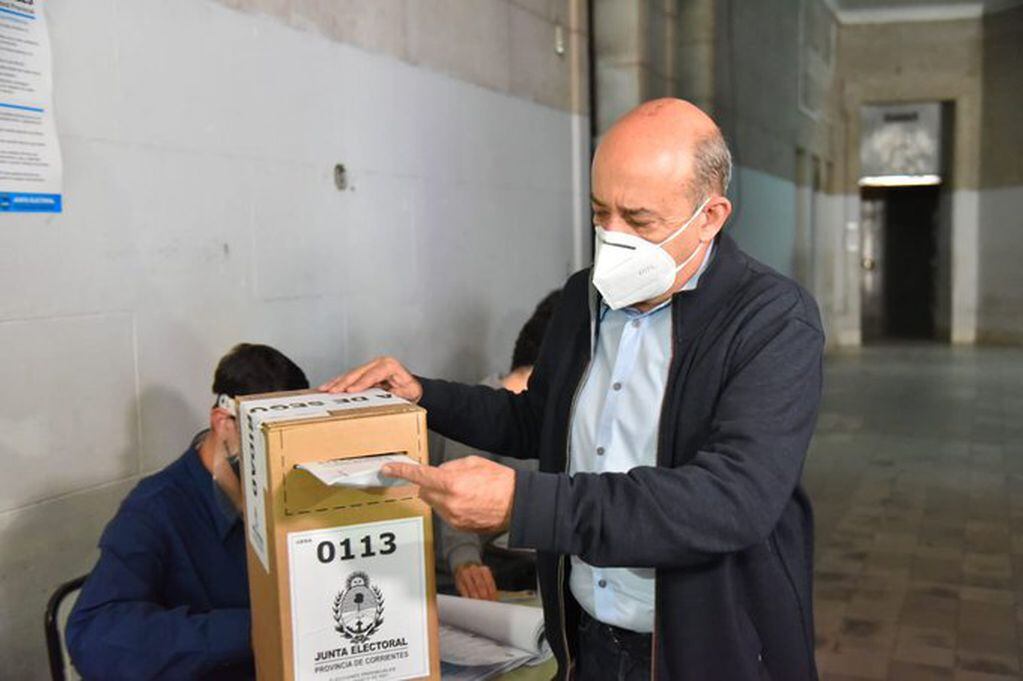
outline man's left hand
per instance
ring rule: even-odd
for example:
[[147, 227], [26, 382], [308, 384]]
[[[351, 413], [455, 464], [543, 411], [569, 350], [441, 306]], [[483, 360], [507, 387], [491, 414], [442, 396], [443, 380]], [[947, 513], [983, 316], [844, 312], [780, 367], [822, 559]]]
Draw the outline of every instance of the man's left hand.
[[468, 456], [437, 466], [390, 463], [382, 467], [381, 472], [385, 476], [404, 479], [419, 486], [419, 496], [439, 513], [442, 518], [458, 530], [477, 532], [496, 532], [505, 530], [510, 522], [515, 484], [515, 470], [479, 456]]

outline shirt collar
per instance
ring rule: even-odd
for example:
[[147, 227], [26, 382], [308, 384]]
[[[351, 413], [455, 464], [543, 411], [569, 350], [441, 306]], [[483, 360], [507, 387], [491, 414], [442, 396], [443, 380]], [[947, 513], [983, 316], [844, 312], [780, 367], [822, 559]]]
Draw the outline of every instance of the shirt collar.
[[208, 431], [204, 431], [196, 435], [186, 454], [187, 467], [193, 480], [196, 484], [198, 492], [208, 510], [213, 521], [219, 538], [224, 542], [230, 532], [239, 521], [240, 517], [238, 512], [231, 501], [215, 481], [210, 473], [203, 464], [198, 450], [203, 438]]

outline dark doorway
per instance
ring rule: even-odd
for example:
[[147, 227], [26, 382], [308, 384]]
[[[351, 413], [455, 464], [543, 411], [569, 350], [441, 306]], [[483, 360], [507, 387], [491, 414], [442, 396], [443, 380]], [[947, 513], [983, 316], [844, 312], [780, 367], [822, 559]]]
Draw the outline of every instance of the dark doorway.
[[887, 274], [884, 302], [887, 336], [894, 338], [932, 339], [935, 335], [935, 295], [937, 252], [937, 216], [939, 192], [937, 186], [900, 188], [888, 190], [885, 230], [885, 253], [884, 268]]
[[937, 306], [937, 290], [939, 186], [864, 189], [862, 196], [863, 203], [876, 206], [875, 246], [876, 260], [865, 261], [865, 269], [877, 269], [872, 289], [873, 301], [864, 301], [864, 341], [892, 339], [933, 340], [937, 338], [935, 318]]

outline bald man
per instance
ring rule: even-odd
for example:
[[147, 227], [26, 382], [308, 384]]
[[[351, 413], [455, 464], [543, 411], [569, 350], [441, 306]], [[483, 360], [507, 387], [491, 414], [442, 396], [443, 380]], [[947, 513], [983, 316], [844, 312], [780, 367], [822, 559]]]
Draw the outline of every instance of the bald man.
[[487, 532], [509, 527], [512, 546], [535, 549], [549, 640], [559, 660], [559, 679], [761, 680], [797, 681], [817, 678], [812, 644], [812, 508], [799, 483], [820, 400], [823, 336], [815, 301], [798, 285], [742, 252], [722, 230], [733, 208], [725, 195], [731, 171], [730, 154], [715, 123], [690, 103], [667, 99], [645, 103], [617, 122], [600, 144], [592, 165], [592, 203], [596, 235], [595, 265], [569, 278], [526, 391], [520, 394], [415, 377], [393, 358], [379, 358], [323, 386], [341, 392], [380, 385], [427, 408], [430, 426], [447, 437], [490, 452], [539, 459], [540, 471], [516, 471], [474, 456], [436, 467], [393, 467], [388, 473], [420, 485], [420, 495], [455, 527]]

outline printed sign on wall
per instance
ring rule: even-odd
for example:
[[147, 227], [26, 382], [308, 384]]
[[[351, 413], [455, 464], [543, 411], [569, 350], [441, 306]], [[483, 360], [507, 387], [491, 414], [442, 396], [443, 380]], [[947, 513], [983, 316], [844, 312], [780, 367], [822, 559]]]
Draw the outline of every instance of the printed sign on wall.
[[399, 680], [424, 677], [430, 673], [423, 519], [416, 517], [288, 534], [295, 681]]
[[43, 0], [0, 0], [0, 123], [0, 212], [62, 212], [62, 163], [52, 105], [52, 68], [49, 38]]

